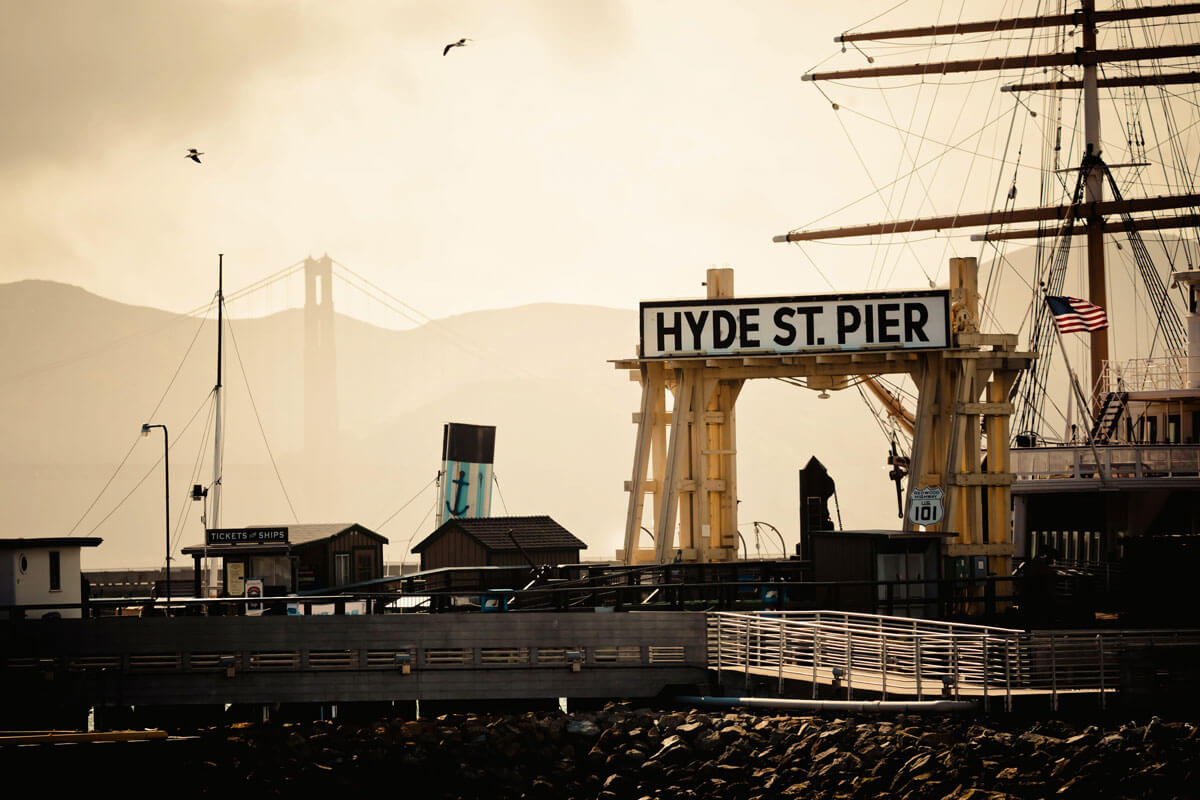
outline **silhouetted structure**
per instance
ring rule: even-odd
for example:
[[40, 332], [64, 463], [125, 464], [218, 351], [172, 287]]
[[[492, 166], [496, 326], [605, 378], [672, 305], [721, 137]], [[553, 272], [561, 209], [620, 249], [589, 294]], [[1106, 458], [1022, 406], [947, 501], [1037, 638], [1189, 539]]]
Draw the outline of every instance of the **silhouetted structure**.
[[448, 520], [413, 548], [413, 552], [421, 556], [421, 571], [448, 567], [485, 566], [519, 566], [532, 564], [574, 564], [580, 562], [580, 551], [588, 546], [548, 516], [460, 518]]
[[383, 560], [382, 547], [389, 540], [357, 523], [337, 523], [270, 526], [207, 530], [205, 544], [185, 547], [182, 554], [193, 556], [195, 564], [195, 585], [198, 593], [202, 562], [205, 557], [222, 559], [223, 596], [242, 596], [246, 581], [257, 578], [263, 581], [265, 594], [269, 596], [341, 586], [383, 577]]
[[815, 457], [811, 457], [803, 469], [799, 471], [800, 533], [800, 542], [798, 546], [798, 554], [805, 560], [813, 560], [812, 534], [819, 531], [833, 531], [834, 527], [828, 508], [828, 501], [835, 494], [836, 488], [834, 482], [821, 462]]
[[306, 459], [311, 463], [320, 463], [337, 456], [338, 415], [335, 347], [334, 336], [334, 309], [332, 293], [332, 260], [327, 254], [317, 259], [309, 257], [304, 262], [305, 285], [304, 384], [304, 443]]

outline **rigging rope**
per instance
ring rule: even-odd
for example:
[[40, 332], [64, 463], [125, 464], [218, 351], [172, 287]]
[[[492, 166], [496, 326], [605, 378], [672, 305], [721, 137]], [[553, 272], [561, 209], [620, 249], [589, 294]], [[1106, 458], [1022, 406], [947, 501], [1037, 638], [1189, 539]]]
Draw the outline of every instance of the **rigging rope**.
[[[200, 471], [202, 467], [203, 457], [206, 453], [209, 433], [215, 420], [216, 402], [210, 403], [210, 405], [204, 429], [202, 433], [196, 459], [189, 480], [189, 485], [198, 482]], [[186, 502], [191, 495], [185, 495], [185, 500], [182, 504], [175, 532], [171, 541], [171, 551], [175, 552], [178, 547], [193, 502]], [[215, 392], [210, 392], [209, 399], [215, 398]]]
[[437, 475], [432, 479], [407, 501], [385, 519], [385, 520], [375, 527], [375, 531], [379, 531], [414, 501], [432, 485], [438, 480]]
[[[90, 529], [86, 535], [91, 535], [121, 508], [124, 504], [161, 464], [164, 456], [160, 455], [147, 471], [109, 513], [104, 516], [97, 524]], [[209, 401], [211, 392], [198, 407], [184, 427], [176, 436], [174, 441], [168, 443], [167, 447], [168, 455], [170, 450], [184, 435], [204, 407]]]
[[[141, 436], [140, 431], [134, 438], [129, 448], [99, 492], [80, 517], [70, 529], [66, 535], [71, 536], [99, 501], [125, 464], [136, 446], [138, 440]], [[207, 318], [202, 318], [200, 323], [176, 369], [159, 399], [147, 419], [153, 419], [157, 413], [178, 376], [200, 333]], [[208, 308], [212, 306], [211, 301]]]
[[227, 318], [230, 336], [235, 354], [261, 435], [274, 471], [283, 494], [294, 520], [298, 523], [299, 519], [285, 486], [269, 444], [262, 421], [257, 408], [240, 354], [233, 328], [232, 320]]

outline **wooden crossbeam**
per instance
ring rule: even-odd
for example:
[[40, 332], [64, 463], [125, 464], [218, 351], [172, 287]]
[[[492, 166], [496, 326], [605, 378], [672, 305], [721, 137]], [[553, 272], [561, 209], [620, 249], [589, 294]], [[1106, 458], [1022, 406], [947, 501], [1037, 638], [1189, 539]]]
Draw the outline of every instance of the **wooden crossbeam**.
[[1200, 193], [1081, 204], [1074, 209], [1069, 205], [1024, 208], [1007, 211], [995, 211], [913, 219], [854, 226], [791, 232], [773, 237], [774, 242], [792, 242], [876, 235], [903, 234], [922, 231], [955, 229], [970, 227], [1004, 225], [1013, 223], [1062, 220], [1070, 216], [1078, 220], [1120, 214], [1182, 208], [1200, 205]]
[[969, 59], [965, 60], [864, 68], [802, 75], [803, 81], [818, 81], [917, 75], [930, 76], [957, 73], [1026, 69], [1067, 66], [1084, 66], [1127, 61], [1184, 58], [1200, 55], [1200, 44], [1151, 47], [1069, 52]]
[[[1166, 74], [1149, 74], [1097, 79], [1097, 88], [1112, 88], [1175, 85], [1182, 85], [1200, 83], [1200, 72], [1193, 72]], [[1069, 90], [1084, 88], [1083, 80], [1057, 80], [1053, 81], [1007, 85], [1001, 87], [1001, 92], [1013, 93], [1027, 91], [1046, 91]]]
[[[1052, 15], [940, 25], [857, 33], [845, 33], [834, 38], [834, 42], [876, 41], [933, 36], [978, 33], [997, 33], [1018, 30], [1083, 24], [1086, 20], [1081, 10], [1068, 14]], [[1200, 2], [1165, 6], [1150, 6], [1139, 8], [1094, 11], [1090, 17], [1093, 23], [1200, 13]]]
[[[1140, 231], [1200, 227], [1200, 215], [1191, 214], [1182, 216], [1165, 218], [1139, 218], [1133, 221], [1133, 227]], [[991, 231], [971, 235], [971, 241], [994, 241], [1039, 238], [1045, 238], [1051, 231], [1030, 228], [1011, 230]], [[1109, 220], [1100, 224], [1099, 228], [1103, 233], [1123, 232], [1128, 230], [1130, 226], [1123, 220]], [[1070, 235], [1084, 235], [1094, 226], [1088, 225], [1077, 225], [1070, 229]]]

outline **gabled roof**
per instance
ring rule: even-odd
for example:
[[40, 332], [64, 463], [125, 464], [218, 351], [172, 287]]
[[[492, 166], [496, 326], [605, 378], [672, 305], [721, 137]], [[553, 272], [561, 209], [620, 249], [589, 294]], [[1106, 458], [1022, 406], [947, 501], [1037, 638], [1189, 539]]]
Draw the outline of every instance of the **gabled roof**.
[[438, 538], [453, 529], [459, 530], [476, 541], [489, 551], [517, 551], [522, 548], [528, 551], [574, 549], [586, 549], [587, 545], [547, 515], [474, 518], [457, 518], [449, 520], [411, 549], [415, 553], [420, 553]]
[[293, 545], [304, 545], [334, 537], [353, 528], [357, 528], [360, 533], [380, 540], [384, 543], [388, 542], [387, 538], [356, 523], [328, 523], [324, 524], [296, 524], [284, 526], [288, 529], [289, 542]]

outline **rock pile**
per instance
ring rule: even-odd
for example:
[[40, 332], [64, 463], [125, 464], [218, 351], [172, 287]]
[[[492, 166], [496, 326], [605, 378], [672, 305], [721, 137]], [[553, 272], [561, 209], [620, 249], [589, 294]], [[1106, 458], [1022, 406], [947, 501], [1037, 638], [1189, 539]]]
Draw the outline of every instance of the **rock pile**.
[[416, 798], [583, 798], [605, 800], [717, 798], [741, 800], [760, 798], [900, 798], [904, 800], [971, 800], [1051, 797], [1190, 798], [1200, 792], [1200, 732], [1194, 723], [1160, 721], [1103, 728], [1051, 720], [1025, 724], [959, 717], [832, 718], [691, 711], [655, 711], [614, 704], [592, 713], [501, 715], [448, 714], [434, 719], [380, 721], [368, 726], [328, 723], [246, 725], [208, 730], [185, 774], [208, 793], [242, 796], [344, 796], [347, 791], [384, 788]]

